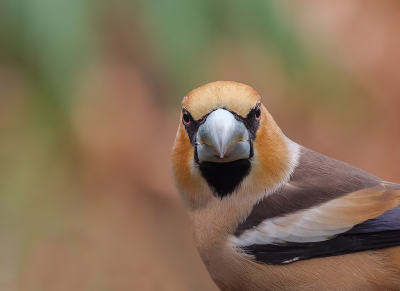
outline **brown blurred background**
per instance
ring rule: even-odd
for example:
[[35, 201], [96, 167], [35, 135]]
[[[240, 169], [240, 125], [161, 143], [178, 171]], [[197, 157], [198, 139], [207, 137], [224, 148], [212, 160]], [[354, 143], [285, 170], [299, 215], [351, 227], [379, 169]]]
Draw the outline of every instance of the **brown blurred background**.
[[195, 249], [186, 213], [174, 187], [170, 169], [171, 150], [179, 120], [180, 101], [187, 91], [214, 80], [232, 80], [250, 84], [261, 94], [263, 102], [289, 138], [316, 151], [352, 164], [392, 182], [400, 183], [400, 1], [328, 0], [275, 1], [259, 0], [245, 1], [237, 0], [171, 1], [3, 0], [0, 4], [0, 290], [172, 290], [216, 290]]

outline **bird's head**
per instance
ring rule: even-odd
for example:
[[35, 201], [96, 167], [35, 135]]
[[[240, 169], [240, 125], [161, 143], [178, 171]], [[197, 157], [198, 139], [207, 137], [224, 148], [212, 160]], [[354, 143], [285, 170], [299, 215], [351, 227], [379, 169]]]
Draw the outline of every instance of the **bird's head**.
[[183, 99], [180, 123], [173, 150], [173, 173], [179, 190], [184, 199], [190, 206], [194, 207], [213, 197], [222, 199], [231, 195], [241, 188], [246, 187], [248, 191], [257, 192], [264, 191], [277, 185], [285, 176], [290, 163], [290, 149], [287, 144], [286, 139], [266, 109], [261, 102], [260, 95], [251, 87], [240, 83], [225, 81], [220, 81], [207, 84], [192, 91]]

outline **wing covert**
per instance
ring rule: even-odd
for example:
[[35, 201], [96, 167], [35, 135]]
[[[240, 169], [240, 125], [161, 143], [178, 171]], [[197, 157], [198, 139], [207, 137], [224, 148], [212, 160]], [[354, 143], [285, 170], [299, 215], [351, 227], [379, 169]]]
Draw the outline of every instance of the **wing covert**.
[[232, 240], [235, 244], [256, 257], [256, 260], [268, 263], [282, 263], [322, 256], [326, 256], [391, 246], [400, 245], [400, 185], [386, 182], [357, 168], [306, 149], [302, 148], [298, 167], [295, 171], [290, 181], [277, 192], [265, 197], [255, 206], [250, 214], [238, 227]]

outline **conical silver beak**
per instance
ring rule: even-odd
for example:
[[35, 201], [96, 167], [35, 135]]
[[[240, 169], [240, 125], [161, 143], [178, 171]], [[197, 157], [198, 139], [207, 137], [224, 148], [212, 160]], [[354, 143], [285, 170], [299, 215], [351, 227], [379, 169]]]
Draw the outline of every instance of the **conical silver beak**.
[[232, 113], [224, 109], [218, 109], [211, 113], [207, 118], [204, 124], [199, 127], [196, 138], [197, 147], [197, 151], [199, 162], [205, 161], [222, 163], [229, 162], [241, 159], [246, 159], [250, 157], [250, 151], [249, 134], [246, 128], [242, 122], [237, 120]]

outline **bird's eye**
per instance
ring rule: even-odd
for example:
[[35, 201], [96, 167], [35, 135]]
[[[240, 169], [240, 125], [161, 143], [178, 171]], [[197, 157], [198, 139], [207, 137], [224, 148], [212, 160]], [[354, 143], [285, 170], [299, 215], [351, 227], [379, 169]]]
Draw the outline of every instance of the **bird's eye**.
[[190, 123], [190, 114], [188, 112], [184, 112], [183, 115], [183, 122], [185, 125], [189, 125]]
[[260, 120], [261, 116], [261, 112], [260, 108], [257, 108], [255, 112], [255, 116], [256, 120]]

